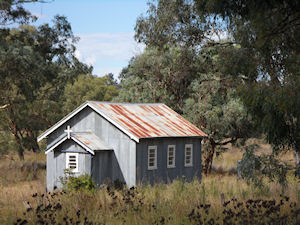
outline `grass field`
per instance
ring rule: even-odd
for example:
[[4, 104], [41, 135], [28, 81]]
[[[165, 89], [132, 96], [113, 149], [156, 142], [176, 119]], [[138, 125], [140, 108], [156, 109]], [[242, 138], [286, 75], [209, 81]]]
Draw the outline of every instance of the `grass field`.
[[[280, 185], [273, 183], [266, 183], [265, 188], [259, 189], [248, 185], [242, 180], [237, 179], [234, 173], [237, 160], [241, 158], [242, 154], [238, 148], [232, 148], [214, 161], [214, 170], [212, 174], [202, 179], [201, 184], [197, 179], [190, 183], [186, 183], [182, 180], [177, 180], [170, 184], [158, 184], [154, 186], [138, 186], [134, 189], [117, 189], [105, 186], [99, 190], [92, 192], [73, 192], [67, 193], [60, 191], [49, 193], [45, 192], [45, 157], [43, 153], [37, 154], [29, 153], [25, 155], [25, 161], [21, 162], [13, 155], [3, 157], [0, 162], [0, 224], [300, 224], [300, 212], [299, 208], [300, 192], [297, 181], [293, 176], [289, 176], [289, 185], [283, 194]], [[281, 157], [290, 163], [293, 154], [287, 153]], [[261, 151], [270, 151], [269, 146], [261, 143]]]

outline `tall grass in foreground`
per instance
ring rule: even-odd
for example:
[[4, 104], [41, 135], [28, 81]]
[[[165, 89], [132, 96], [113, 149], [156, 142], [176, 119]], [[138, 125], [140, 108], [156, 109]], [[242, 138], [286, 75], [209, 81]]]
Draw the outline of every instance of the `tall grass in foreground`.
[[19, 224], [23, 223], [34, 224], [138, 224], [267, 224], [296, 224], [300, 222], [299, 193], [296, 180], [290, 178], [289, 186], [281, 196], [281, 186], [274, 184], [266, 184], [265, 189], [257, 189], [248, 185], [234, 176], [216, 176], [203, 177], [202, 183], [196, 180], [190, 183], [186, 183], [181, 180], [177, 180], [170, 184], [158, 184], [154, 186], [139, 186], [133, 189], [117, 189], [107, 186], [94, 192], [81, 191], [68, 193], [60, 191], [45, 193], [43, 189], [44, 185], [38, 182], [31, 182], [31, 184], [22, 185], [11, 188], [0, 188], [0, 224]]
[[[60, 191], [45, 193], [45, 153], [36, 154], [30, 153], [25, 154], [25, 161], [21, 162], [13, 155], [0, 159], [0, 224], [60, 224], [109, 224], [221, 224], [273, 224], [300, 224], [299, 212], [300, 204], [300, 190], [297, 181], [293, 176], [289, 176], [289, 183], [283, 194], [280, 185], [273, 183], [266, 183], [264, 187], [259, 189], [248, 185], [242, 180], [238, 180], [235, 175], [229, 175], [236, 173], [236, 161], [241, 158], [242, 152], [237, 148], [233, 148], [215, 159], [213, 176], [203, 177], [201, 183], [197, 180], [187, 184], [181, 180], [177, 180], [170, 184], [158, 184], [154, 186], [140, 186], [132, 190], [125, 189], [121, 190], [105, 186], [101, 189], [94, 192], [77, 192], [65, 193]], [[292, 158], [292, 154], [290, 153], [283, 157], [288, 163]], [[262, 152], [270, 151], [269, 146], [263, 146]]]

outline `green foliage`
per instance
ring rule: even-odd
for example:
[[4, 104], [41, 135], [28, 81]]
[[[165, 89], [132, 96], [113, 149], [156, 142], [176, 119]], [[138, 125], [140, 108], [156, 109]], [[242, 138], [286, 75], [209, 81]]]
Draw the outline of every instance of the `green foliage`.
[[96, 190], [96, 186], [92, 177], [87, 174], [76, 176], [75, 175], [71, 170], [67, 169], [64, 171], [64, 175], [66, 176], [60, 178], [60, 182], [62, 183], [65, 190], [69, 192], [76, 191], [84, 191], [93, 192]]
[[21, 0], [0, 0], [0, 9], [1, 13], [0, 20], [0, 26], [7, 26], [12, 24], [10, 23], [26, 23], [30, 21], [30, 20], [35, 21], [37, 18], [30, 13], [29, 11], [25, 10], [23, 6], [24, 2], [28, 3], [33, 2], [42, 2], [39, 0], [25, 0], [27, 1]]
[[90, 75], [80, 75], [73, 84], [69, 83], [65, 88], [64, 96], [65, 102], [64, 100], [63, 108], [64, 114], [69, 113], [82, 103], [88, 100], [105, 101], [111, 101], [114, 96], [115, 98], [118, 94], [117, 85], [111, 76], [107, 75], [103, 77], [97, 77]]
[[210, 171], [213, 158], [215, 151], [224, 150], [224, 145], [235, 142], [239, 139], [245, 139], [253, 135], [252, 129], [251, 118], [247, 114], [246, 110], [236, 93], [236, 89], [241, 82], [241, 78], [237, 77], [233, 78], [222, 72], [223, 67], [224, 49], [215, 47], [204, 50], [200, 53], [191, 48], [175, 47], [170, 47], [161, 51], [157, 48], [147, 48], [144, 53], [132, 59], [127, 67], [121, 73], [120, 93], [117, 99], [118, 101], [135, 102], [162, 102], [166, 104], [195, 124], [209, 135], [209, 145], [206, 149], [208, 153], [207, 167], [206, 173]]
[[[299, 137], [300, 123], [299, 90], [300, 86], [299, 77], [299, 43], [300, 33], [299, 24], [300, 20], [298, 7], [300, 7], [299, 1], [280, 1], [276, 0], [268, 1], [246, 1], [242, 4], [237, 1], [221, 1], [217, 0], [209, 1], [202, 0], [200, 1], [195, 1], [196, 8], [207, 16], [213, 15], [217, 18], [221, 18], [220, 22], [226, 24], [227, 30], [235, 43], [239, 44], [240, 48], [238, 48], [234, 57], [228, 57], [225, 61], [230, 74], [234, 75], [238, 73], [245, 75], [245, 84], [241, 88], [239, 93], [261, 132], [265, 133], [268, 141], [273, 147], [275, 153], [290, 148], [295, 151], [296, 170], [300, 171], [299, 158], [300, 150]], [[248, 56], [247, 61], [251, 69], [247, 72], [243, 67], [237, 66], [231, 66], [237, 63], [235, 55]]]
[[121, 82], [120, 84], [121, 88], [119, 96], [117, 100], [119, 101], [136, 102], [163, 102], [170, 106], [178, 112], [182, 112], [182, 106], [183, 108], [185, 98], [189, 95], [189, 86], [192, 81], [197, 75], [198, 67], [197, 58], [193, 50], [177, 47], [171, 47], [166, 51], [160, 51], [155, 48], [149, 48], [145, 50], [145, 52], [131, 60], [127, 68], [124, 69], [120, 75]]
[[236, 96], [234, 88], [230, 86], [216, 76], [211, 75], [206, 78], [212, 80], [208, 82], [203, 79], [195, 79], [191, 85], [190, 92], [191, 90], [190, 98], [186, 99], [186, 103], [184, 109], [184, 115], [186, 115], [187, 119], [202, 128], [206, 133], [210, 134], [210, 138], [214, 138], [215, 142], [220, 142], [225, 139], [229, 138], [233, 139], [246, 138], [251, 136], [251, 119], [247, 114], [247, 112], [240, 99]]
[[68, 182], [67, 180], [66, 187], [65, 185], [66, 190], [70, 191], [74, 190], [75, 191], [95, 191], [96, 187], [94, 181], [89, 175], [85, 174], [78, 177], [72, 177], [74, 176], [69, 177]]
[[135, 28], [135, 38], [138, 42], [142, 42], [151, 47], [158, 47], [161, 49], [167, 48], [169, 46], [181, 46], [186, 45], [187, 47], [196, 46], [204, 40], [207, 40], [207, 32], [212, 26], [209, 19], [198, 14], [192, 1], [182, 0], [161, 0], [157, 1], [148, 2], [148, 10], [146, 15], [141, 15], [137, 20]]
[[281, 150], [285, 150], [286, 146], [295, 149], [300, 149], [300, 94], [299, 90], [300, 86], [300, 78], [298, 77], [293, 81], [279, 88], [271, 86], [263, 82], [250, 86], [247, 90], [247, 95], [245, 89], [241, 90], [242, 94], [242, 98], [253, 114], [257, 115], [256, 125], [261, 128], [266, 135], [267, 140], [274, 145], [274, 149], [277, 153]]
[[258, 147], [254, 145], [250, 145], [245, 147], [245, 151], [242, 159], [238, 164], [238, 172], [243, 179], [247, 180], [248, 183], [253, 183], [256, 187], [260, 188], [264, 188], [264, 179], [267, 178], [271, 182], [277, 181], [284, 189], [287, 184], [287, 174], [290, 168], [286, 163], [281, 163], [279, 159], [272, 154], [270, 155], [263, 154], [261, 155], [256, 155], [254, 150]]
[[3, 155], [7, 154], [11, 149], [16, 149], [17, 146], [16, 145], [14, 141], [13, 136], [9, 133], [4, 131], [0, 131], [0, 158]]
[[[0, 30], [0, 129], [4, 132], [10, 132], [14, 138], [20, 158], [23, 158], [23, 153], [25, 149], [33, 151], [39, 151], [39, 147], [36, 141], [39, 132], [50, 126], [62, 116], [62, 106], [60, 101], [67, 83], [72, 81], [81, 73], [87, 73], [91, 69], [78, 61], [74, 54], [77, 39], [73, 34], [70, 25], [64, 16], [56, 16], [53, 21], [53, 25], [45, 24], [38, 27], [34, 27], [24, 23], [30, 22], [31, 14], [22, 8], [23, 3], [32, 1], [1, 1], [0, 7], [2, 26]], [[22, 24], [18, 28], [11, 25], [15, 22], [19, 22]]]
[[[194, 81], [195, 87], [199, 86], [198, 94], [200, 98], [193, 96], [186, 99], [185, 113], [190, 112], [189, 118], [196, 122], [201, 127], [207, 127], [205, 123], [210, 123], [221, 129], [210, 126], [209, 134], [214, 136], [214, 132], [221, 133], [234, 131], [234, 136], [244, 136], [247, 126], [244, 119], [249, 119], [249, 115], [245, 116], [247, 110], [251, 115], [251, 119], [256, 122], [257, 131], [266, 134], [267, 140], [274, 148], [275, 153], [290, 148], [295, 151], [296, 170], [300, 171], [299, 123], [300, 119], [299, 94], [299, 40], [300, 36], [299, 21], [299, 1], [280, 1], [276, 0], [266, 1], [241, 1], [201, 0], [193, 1], [183, 0], [177, 1], [158, 0], [149, 4], [147, 13], [138, 18], [135, 29], [135, 38], [149, 47], [156, 47], [163, 51], [167, 51], [172, 46], [179, 46], [192, 49], [204, 57], [206, 64], [205, 68], [210, 68], [206, 73], [208, 79], [212, 78], [221, 81], [223, 78], [237, 82], [221, 95], [216, 92], [208, 95], [203, 99], [201, 92], [206, 92], [210, 89], [203, 88]], [[206, 121], [204, 117], [193, 117], [194, 113], [202, 112], [205, 107], [210, 121]], [[232, 101], [230, 94], [240, 86], [238, 94], [242, 102], [237, 98]], [[219, 53], [210, 54], [205, 59], [206, 51], [210, 52], [213, 46]], [[213, 81], [210, 85], [214, 91], [219, 89]], [[225, 108], [229, 119], [222, 117]], [[230, 129], [226, 132], [226, 127], [235, 127], [235, 129]], [[234, 115], [241, 119], [234, 121]], [[202, 83], [202, 76], [197, 83]], [[222, 40], [221, 36], [225, 36], [226, 40]], [[215, 99], [221, 100], [219, 105]], [[223, 124], [219, 118], [225, 119]], [[236, 126], [242, 124], [241, 129]], [[244, 103], [245, 107], [240, 105]]]

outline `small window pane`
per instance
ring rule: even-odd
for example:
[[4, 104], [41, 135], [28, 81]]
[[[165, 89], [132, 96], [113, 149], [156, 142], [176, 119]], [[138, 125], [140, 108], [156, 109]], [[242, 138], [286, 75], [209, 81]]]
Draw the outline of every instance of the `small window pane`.
[[148, 149], [148, 168], [149, 170], [156, 169], [157, 167], [157, 147], [155, 146], [149, 146]]
[[191, 144], [186, 144], [185, 147], [185, 166], [188, 167], [193, 166], [193, 145]]
[[169, 145], [168, 147], [168, 151], [167, 155], [168, 153], [167, 162], [167, 167], [170, 168], [174, 168], [175, 166], [175, 145]]
[[67, 169], [71, 169], [73, 173], [74, 172], [78, 172], [79, 171], [78, 168], [78, 153], [66, 153], [66, 167]]

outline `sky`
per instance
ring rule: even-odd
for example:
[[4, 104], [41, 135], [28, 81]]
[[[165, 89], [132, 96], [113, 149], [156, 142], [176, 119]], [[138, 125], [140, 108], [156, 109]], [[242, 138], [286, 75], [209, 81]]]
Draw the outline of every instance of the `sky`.
[[147, 8], [147, 0], [48, 0], [49, 3], [33, 3], [25, 4], [26, 8], [39, 18], [35, 25], [43, 23], [50, 23], [54, 16], [58, 14], [66, 16], [72, 27], [73, 33], [81, 39], [77, 44], [76, 56], [82, 61], [93, 66], [93, 75], [102, 76], [108, 73], [113, 73], [116, 79], [122, 68], [127, 66], [130, 58], [142, 52], [144, 46], [135, 42], [134, 37], [134, 29], [136, 20], [141, 14], [146, 12]]

